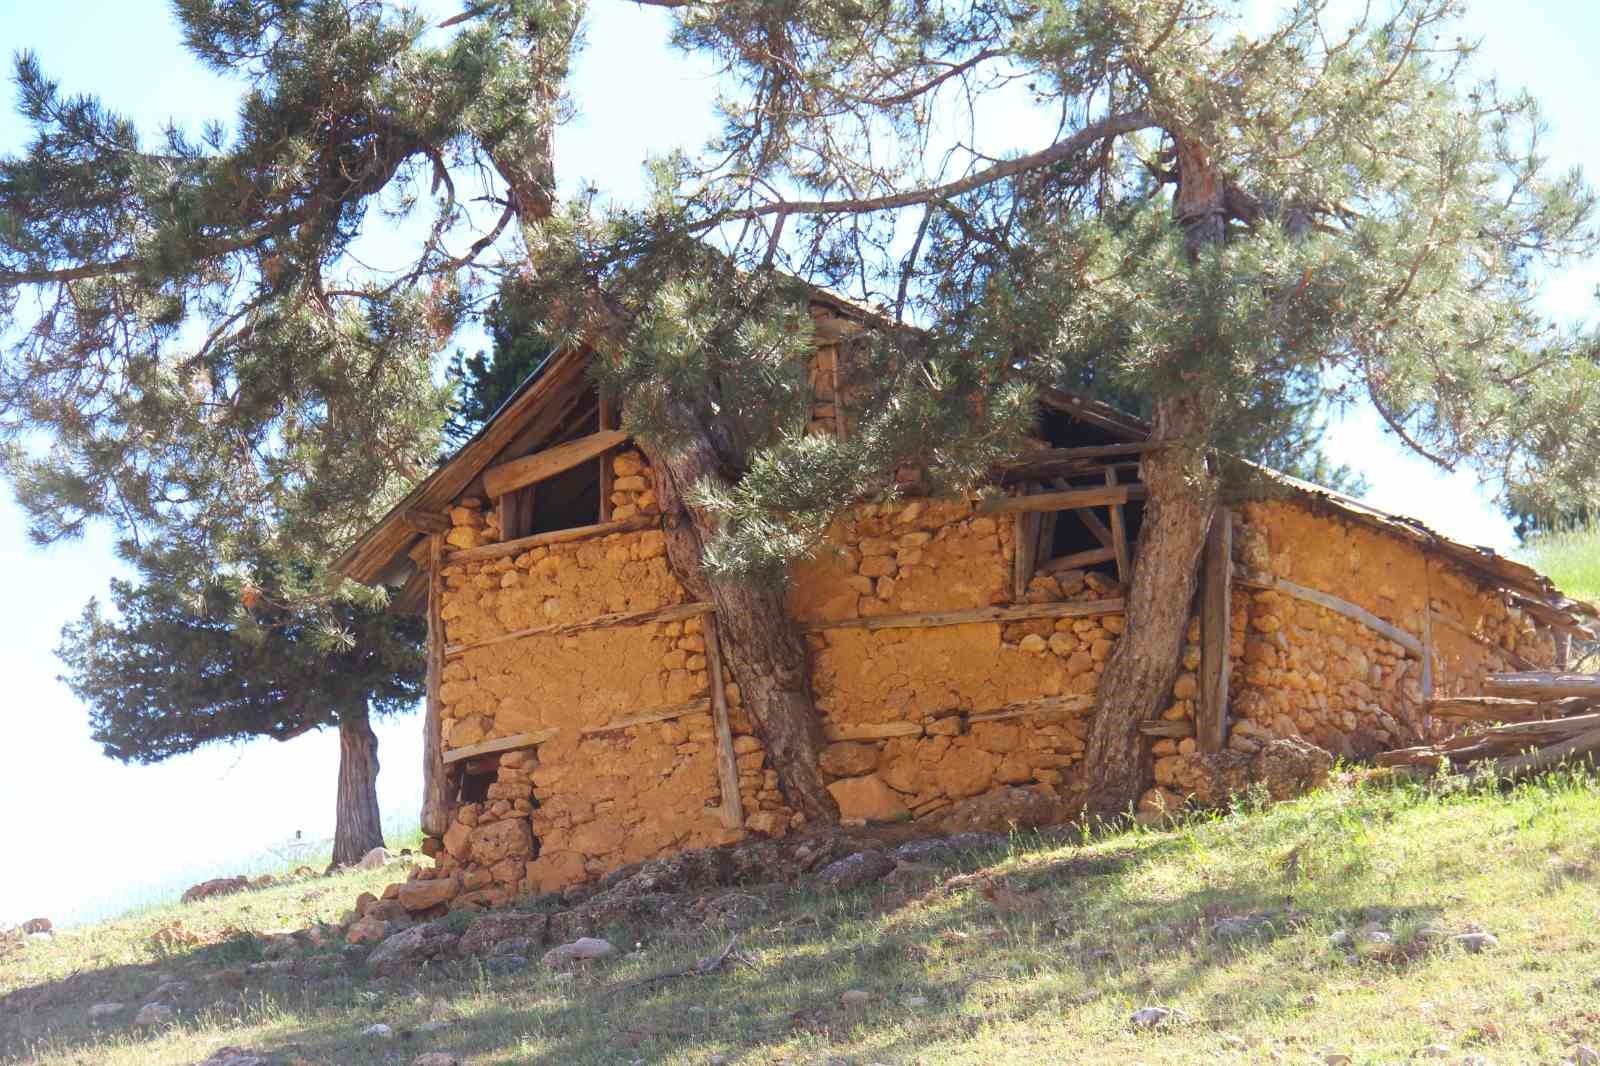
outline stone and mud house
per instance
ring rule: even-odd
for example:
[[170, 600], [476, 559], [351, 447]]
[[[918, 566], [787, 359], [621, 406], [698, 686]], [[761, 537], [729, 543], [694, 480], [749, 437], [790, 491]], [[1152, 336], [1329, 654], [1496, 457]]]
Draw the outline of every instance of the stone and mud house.
[[[484, 906], [573, 884], [657, 855], [799, 830], [807, 819], [783, 786], [782, 763], [729, 662], [717, 612], [667, 550], [678, 516], [664, 513], [656, 472], [587, 376], [584, 350], [554, 354], [472, 439], [349, 549], [340, 567], [356, 581], [393, 586], [398, 608], [427, 613], [429, 635], [424, 850], [435, 857], [425, 902]], [[1140, 457], [1150, 430], [1142, 421], [1080, 395], [1042, 395], [1035, 447], [995, 470], [991, 489], [966, 499], [918, 496], [913, 471], [892, 501], [855, 506], [838, 515], [819, 551], [792, 569], [783, 608], [801, 631], [821, 749], [817, 767], [844, 820], [906, 821], [935, 833], [987, 798], [1024, 794], [1066, 817], [1076, 808], [1098, 679], [1124, 627], [1122, 589], [1141, 527]], [[1562, 666], [1570, 634], [1592, 631], [1595, 609], [1567, 599], [1532, 569], [1319, 487], [1263, 471], [1260, 498], [1235, 500], [1213, 520], [1180, 669], [1166, 711], [1143, 727], [1155, 761], [1141, 809], [1157, 813], [1191, 802], [1218, 802], [1285, 740], [1351, 759], [1427, 739], [1450, 727], [1428, 713], [1432, 696], [1474, 694], [1487, 671]], [[873, 324], [862, 309], [819, 295], [813, 303], [818, 342], [808, 370], [815, 391], [811, 432], [850, 433], [849, 336]]]

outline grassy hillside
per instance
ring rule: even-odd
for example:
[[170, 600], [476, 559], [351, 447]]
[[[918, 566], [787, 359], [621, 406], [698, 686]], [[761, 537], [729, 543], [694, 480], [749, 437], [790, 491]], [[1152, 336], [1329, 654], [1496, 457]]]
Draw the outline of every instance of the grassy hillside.
[[[1600, 1045], [1600, 790], [1590, 776], [1561, 776], [1508, 791], [1468, 785], [1376, 787], [1346, 783], [1292, 803], [1080, 843], [1025, 837], [952, 866], [834, 896], [801, 884], [714, 890], [685, 923], [609, 930], [626, 955], [570, 974], [551, 973], [538, 962], [505, 974], [471, 962], [419, 977], [379, 979], [367, 973], [360, 949], [302, 949], [300, 962], [261, 963], [274, 950], [255, 933], [336, 917], [356, 894], [393, 878], [394, 870], [289, 883], [192, 906], [177, 906], [27, 944], [0, 965], [0, 1063], [195, 1064], [226, 1044], [252, 1049], [277, 1064], [409, 1064], [434, 1051], [470, 1064], [705, 1063], [1030, 1063], [1399, 1062], [1424, 1054], [1452, 1062], [1561, 1063], [1583, 1044]], [[136, 1031], [129, 1018], [162, 979], [185, 981], [174, 1024]], [[735, 927], [745, 963], [708, 975], [634, 983], [721, 950]], [[150, 935], [180, 920], [197, 942], [161, 949]], [[1130, 1024], [1132, 1012], [1151, 1005], [1179, 1011], [1154, 1030]], [[84, 1020], [89, 1005], [114, 998], [130, 1009], [99, 1024]], [[1497, 946], [1474, 953], [1450, 937], [1472, 930], [1492, 932]], [[393, 1028], [391, 1037], [362, 1035], [379, 1021]]]
[[1588, 527], [1538, 538], [1527, 546], [1526, 553], [1529, 563], [1551, 578], [1568, 595], [1591, 602], [1600, 602], [1600, 527]]

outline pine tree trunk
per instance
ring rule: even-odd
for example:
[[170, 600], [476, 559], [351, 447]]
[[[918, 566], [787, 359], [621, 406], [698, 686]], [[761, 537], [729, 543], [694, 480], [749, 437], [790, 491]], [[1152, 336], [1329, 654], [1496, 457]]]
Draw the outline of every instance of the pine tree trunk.
[[[1147, 495], [1127, 600], [1125, 626], [1099, 683], [1097, 706], [1085, 755], [1087, 810], [1108, 818], [1128, 811], [1136, 802], [1150, 775], [1148, 747], [1139, 731], [1140, 724], [1158, 716], [1170, 703], [1198, 578], [1198, 569], [1217, 495], [1217, 477], [1207, 463], [1214, 405], [1204, 381], [1194, 381], [1186, 391], [1157, 399], [1153, 413], [1151, 437], [1165, 445], [1146, 454], [1141, 467]], [[1225, 185], [1202, 144], [1175, 132], [1180, 182], [1173, 204], [1174, 222], [1183, 230], [1190, 259], [1195, 261], [1226, 240]]]
[[336, 801], [336, 823], [332, 860], [335, 865], [354, 864], [369, 851], [384, 844], [376, 790], [376, 779], [379, 769], [376, 734], [372, 730], [365, 706], [340, 714], [340, 760]]
[[803, 637], [787, 612], [782, 589], [754, 581], [713, 576], [701, 565], [705, 545], [717, 532], [710, 517], [684, 504], [683, 491], [707, 478], [727, 483], [714, 446], [704, 436], [670, 451], [647, 451], [657, 475], [657, 489], [665, 519], [669, 563], [694, 596], [715, 604], [724, 660], [741, 690], [743, 707], [750, 714], [789, 805], [812, 822], [835, 823], [839, 811], [820, 774], [818, 757], [824, 740], [812, 693], [807, 652]]
[[1199, 562], [1216, 496], [1215, 476], [1207, 467], [1203, 442], [1207, 420], [1204, 402], [1192, 393], [1157, 402], [1152, 437], [1177, 442], [1146, 454], [1142, 473], [1148, 494], [1127, 596], [1126, 624], [1101, 678], [1085, 759], [1088, 810], [1104, 817], [1124, 813], [1136, 802], [1149, 776], [1148, 746], [1139, 731], [1140, 724], [1156, 717], [1170, 705], [1197, 582]]

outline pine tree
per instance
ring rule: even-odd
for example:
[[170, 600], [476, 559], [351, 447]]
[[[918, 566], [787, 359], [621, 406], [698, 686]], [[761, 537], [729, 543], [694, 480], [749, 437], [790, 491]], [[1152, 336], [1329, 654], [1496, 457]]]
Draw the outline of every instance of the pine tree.
[[109, 613], [92, 600], [77, 621], [65, 627], [59, 653], [68, 670], [63, 680], [89, 708], [93, 736], [109, 757], [125, 762], [153, 763], [209, 745], [269, 737], [280, 742], [330, 725], [339, 731], [340, 747], [333, 862], [349, 864], [384, 842], [375, 786], [379, 766], [371, 716], [410, 710], [422, 694], [423, 628], [417, 620], [369, 603], [348, 601], [307, 611], [302, 586], [317, 579], [306, 563], [266, 556], [254, 559], [248, 569], [224, 578], [180, 548], [152, 546], [138, 560], [138, 581], [112, 581]]
[[[780, 575], [842, 505], [894, 494], [893, 470], [918, 464], [937, 487], [968, 488], [1029, 429], [1035, 388], [1068, 378], [1145, 399], [1159, 447], [1143, 463], [1148, 499], [1128, 597], [1128, 627], [1104, 673], [1086, 761], [1096, 805], [1123, 810], [1144, 782], [1138, 727], [1170, 692], [1201, 545], [1225, 485], [1220, 454], [1266, 455], [1300, 416], [1329, 402], [1370, 404], [1401, 442], [1442, 465], [1474, 464], [1520, 495], [1583, 502], [1600, 498], [1589, 442], [1600, 425], [1600, 371], [1591, 341], [1546, 321], [1535, 308], [1538, 273], [1593, 248], [1594, 197], [1579, 175], [1548, 172], [1534, 101], [1471, 78], [1472, 46], [1453, 35], [1457, 0], [1397, 0], [1390, 14], [1334, 24], [1322, 0], [1293, 0], [1273, 27], [1250, 33], [1230, 6], [1198, 0], [963, 0], [952, 4], [645, 0], [674, 10], [677, 43], [723, 64], [724, 130], [704, 152], [657, 161], [655, 196], [639, 211], [600, 210], [588, 195], [557, 205], [551, 143], [582, 8], [569, 0], [479, 0], [436, 33], [410, 13], [368, 0], [179, 0], [187, 47], [207, 64], [253, 79], [237, 128], [150, 146], [96, 101], [62, 97], [26, 56], [18, 71], [36, 143], [0, 168], [0, 306], [16, 337], [0, 394], [14, 446], [8, 468], [46, 536], [97, 514], [229, 527], [267, 501], [314, 530], [350, 529], [428, 454], [427, 356], [484, 297], [484, 279], [516, 275], [526, 284], [552, 344], [583, 338], [657, 471], [664, 508], [692, 505], [669, 533], [669, 558], [695, 594], [717, 605], [730, 665], [795, 808], [824, 819], [834, 812], [815, 765], [820, 738], [800, 636], [784, 616]], [[843, 442], [803, 434], [806, 291], [785, 273], [882, 306], [918, 331], [883, 329], [852, 343], [868, 392], [860, 428]], [[365, 275], [345, 253], [381, 213], [432, 213], [411, 268], [394, 275]], [[995, 120], [1033, 109], [1056, 127], [1041, 142], [972, 146], [959, 131], [1034, 128]], [[314, 457], [315, 479], [278, 476], [282, 456]], [[260, 473], [222, 485], [227, 461]], [[46, 457], [25, 450], [40, 432], [57, 446]], [[347, 469], [353, 448], [380, 461]]]

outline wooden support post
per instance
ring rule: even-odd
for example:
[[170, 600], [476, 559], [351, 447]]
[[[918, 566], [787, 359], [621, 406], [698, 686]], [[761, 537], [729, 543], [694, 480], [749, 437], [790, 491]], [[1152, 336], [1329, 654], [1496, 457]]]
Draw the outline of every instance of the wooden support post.
[[449, 827], [451, 819], [449, 784], [443, 758], [441, 729], [442, 725], [440, 691], [445, 635], [441, 618], [443, 535], [436, 533], [429, 536], [429, 560], [427, 612], [426, 694], [425, 698], [422, 831], [431, 836], [442, 836]]
[[1232, 560], [1231, 555], [1231, 519], [1227, 508], [1219, 506], [1214, 512], [1205, 545], [1201, 585], [1201, 656], [1199, 698], [1195, 721], [1196, 744], [1202, 752], [1214, 753], [1225, 749], [1228, 732], [1228, 695], [1230, 666]]
[[1035, 568], [1040, 527], [1038, 512], [1024, 512], [1017, 514], [1014, 524], [1014, 556], [1012, 597], [1014, 602], [1022, 602], [1026, 599], [1027, 588], [1033, 576]]
[[[1115, 556], [1118, 579], [1125, 587], [1129, 579], [1130, 564], [1123, 509], [1121, 503], [1112, 503], [1109, 508], [1110, 514], [1110, 527], [1112, 538], [1112, 546]], [[1105, 472], [1105, 479], [1108, 489], [1114, 489], [1118, 483], [1115, 467], [1107, 466]]]
[[705, 615], [703, 633], [706, 647], [707, 671], [710, 684], [714, 727], [717, 742], [719, 783], [722, 796], [721, 815], [724, 824], [728, 829], [741, 828], [744, 823], [744, 814], [738, 784], [737, 754], [734, 749], [727, 700], [716, 615]]
[[[611, 522], [613, 505], [611, 499], [615, 479], [613, 461], [616, 453], [614, 448], [599, 455], [599, 523]], [[618, 428], [619, 424], [618, 414], [613, 401], [609, 394], [602, 390], [599, 397], [598, 416], [598, 427], [601, 432]]]

